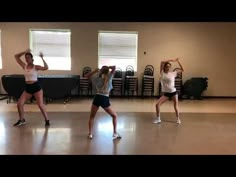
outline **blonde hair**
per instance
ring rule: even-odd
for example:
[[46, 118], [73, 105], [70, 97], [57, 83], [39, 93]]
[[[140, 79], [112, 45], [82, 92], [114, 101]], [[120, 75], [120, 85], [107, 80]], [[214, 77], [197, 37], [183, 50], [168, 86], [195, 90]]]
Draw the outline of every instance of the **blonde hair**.
[[104, 83], [102, 89], [103, 90], [105, 90], [107, 88], [108, 80], [108, 73], [106, 74], [102, 74], [103, 81]]
[[[108, 83], [109, 71], [109, 67], [107, 66], [103, 66], [100, 71], [100, 72], [99, 76], [102, 77], [103, 81], [103, 85], [101, 91], [105, 91], [105, 90], [107, 87]], [[97, 90], [99, 90], [98, 87]]]

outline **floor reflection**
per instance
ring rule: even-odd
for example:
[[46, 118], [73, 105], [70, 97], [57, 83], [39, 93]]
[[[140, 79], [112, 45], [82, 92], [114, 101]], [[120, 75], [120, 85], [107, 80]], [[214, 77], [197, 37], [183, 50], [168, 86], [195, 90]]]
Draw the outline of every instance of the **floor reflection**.
[[14, 127], [13, 124], [16, 120], [17, 112], [0, 114], [0, 154], [17, 155], [43, 155], [47, 154], [52, 155], [72, 155], [133, 155], [180, 154], [236, 154], [236, 144], [235, 139], [236, 135], [235, 122], [236, 124], [235, 114], [203, 113], [185, 113], [181, 114], [182, 125], [177, 124], [173, 113], [162, 113], [162, 124], [153, 124], [152, 121], [156, 113], [119, 113], [118, 118], [117, 130], [121, 134], [122, 138], [114, 141], [112, 136], [113, 132], [112, 119], [105, 113], [98, 113], [95, 119], [94, 128], [94, 137], [91, 141], [87, 136], [88, 132], [88, 122], [89, 112], [79, 113], [75, 112], [71, 113], [49, 113], [50, 118], [52, 123], [50, 127], [45, 128], [41, 113], [27, 113], [27, 124], [20, 127]]

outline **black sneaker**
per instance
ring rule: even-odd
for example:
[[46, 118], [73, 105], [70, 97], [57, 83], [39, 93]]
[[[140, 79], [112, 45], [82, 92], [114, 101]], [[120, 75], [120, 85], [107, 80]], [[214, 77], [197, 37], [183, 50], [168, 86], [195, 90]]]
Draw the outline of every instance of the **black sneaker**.
[[50, 121], [48, 120], [45, 121], [45, 126], [50, 126]]
[[13, 125], [16, 126], [20, 126], [25, 124], [26, 122], [26, 120], [24, 119], [20, 120], [19, 120]]

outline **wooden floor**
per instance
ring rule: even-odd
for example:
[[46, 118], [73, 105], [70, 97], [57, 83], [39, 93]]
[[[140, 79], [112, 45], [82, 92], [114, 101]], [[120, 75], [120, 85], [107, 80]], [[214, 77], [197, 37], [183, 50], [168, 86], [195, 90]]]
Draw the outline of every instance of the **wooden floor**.
[[112, 136], [112, 122], [110, 117], [101, 109], [99, 111], [95, 120], [94, 133], [94, 139], [91, 140], [87, 139], [89, 110], [92, 102], [92, 98], [85, 98], [81, 99], [73, 99], [65, 105], [61, 99], [46, 105], [51, 123], [50, 128], [45, 128], [43, 118], [35, 103], [25, 105], [26, 116], [27, 124], [21, 127], [13, 127], [13, 124], [18, 120], [18, 115], [15, 101], [7, 105], [6, 100], [0, 100], [0, 154], [18, 155], [32, 154], [36, 155], [40, 154], [87, 155], [133, 155], [140, 154], [144, 155], [175, 154], [236, 154], [236, 112], [235, 108], [236, 104], [236, 99], [215, 99], [193, 100], [184, 100], [179, 102], [180, 114], [182, 122], [181, 126], [176, 124], [174, 111], [172, 101], [167, 101], [161, 108], [161, 112], [162, 124], [153, 124], [152, 122], [155, 117], [155, 107], [156, 99], [151, 98], [145, 99], [127, 99], [111, 98], [112, 107], [118, 114], [118, 132], [122, 135], [122, 139], [113, 141]]

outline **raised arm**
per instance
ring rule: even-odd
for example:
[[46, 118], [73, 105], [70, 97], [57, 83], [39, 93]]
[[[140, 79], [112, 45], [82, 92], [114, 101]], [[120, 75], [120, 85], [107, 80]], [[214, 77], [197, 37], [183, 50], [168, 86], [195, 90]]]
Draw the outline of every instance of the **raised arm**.
[[98, 67], [97, 69], [96, 69], [93, 71], [86, 74], [85, 75], [84, 77], [90, 79], [92, 76], [93, 75], [99, 71]]
[[109, 69], [112, 69], [111, 74], [114, 74], [116, 69], [116, 66], [109, 66]]
[[167, 62], [176, 62], [174, 61], [178, 60], [178, 58], [174, 59], [170, 59], [161, 61], [160, 71], [161, 73], [163, 69], [164, 71], [164, 64]]
[[183, 72], [184, 70], [181, 63], [180, 64], [178, 57], [176, 61], [178, 62], [178, 63], [180, 67], [181, 71], [177, 71], [179, 72]]
[[44, 59], [43, 57], [43, 53], [41, 52], [40, 51], [40, 56], [43, 62], [44, 66], [36, 65], [36, 69], [39, 70], [48, 70], [48, 65]]
[[30, 49], [28, 49], [24, 51], [16, 54], [14, 55], [17, 62], [20, 66], [24, 69], [24, 68], [26, 64], [21, 60], [21, 56], [22, 56], [27, 53], [30, 52]]

